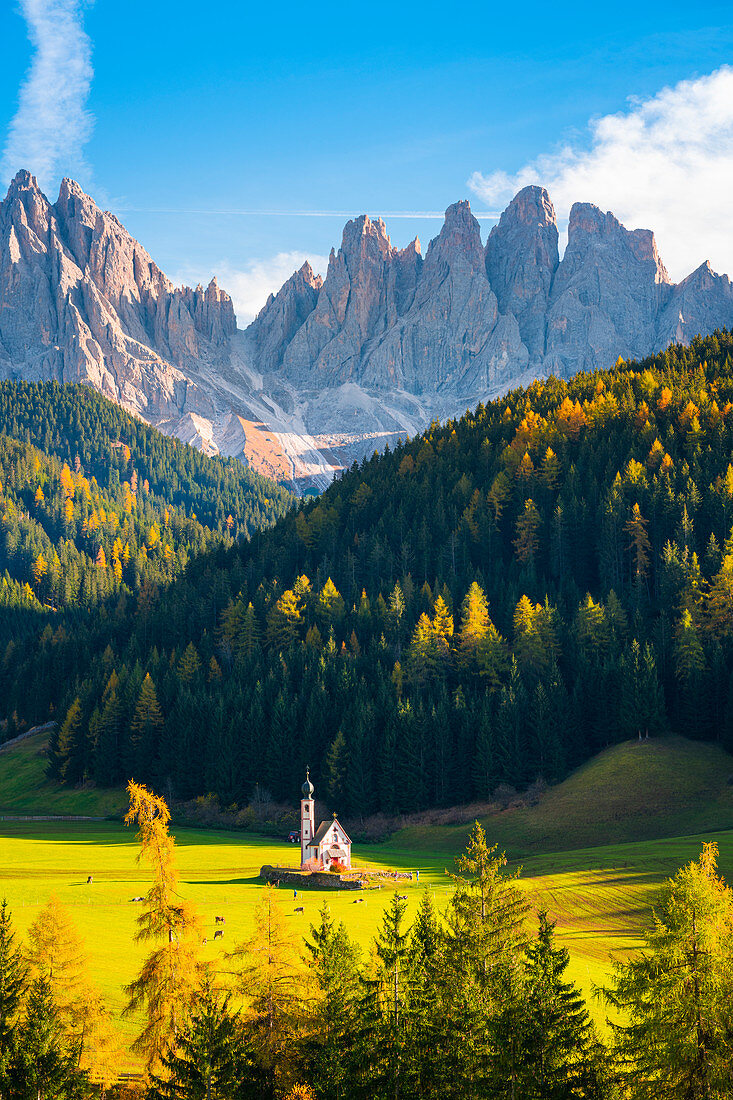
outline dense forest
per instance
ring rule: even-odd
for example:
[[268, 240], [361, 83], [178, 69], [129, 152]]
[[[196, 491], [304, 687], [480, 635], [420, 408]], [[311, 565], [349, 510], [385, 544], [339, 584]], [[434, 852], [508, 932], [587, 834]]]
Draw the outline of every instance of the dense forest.
[[51, 750], [53, 773], [70, 782], [120, 783], [133, 774], [182, 799], [213, 791], [225, 806], [245, 800], [257, 784], [278, 799], [292, 799], [307, 762], [335, 808], [350, 816], [409, 810], [485, 797], [501, 783], [521, 786], [542, 777], [550, 783], [610, 742], [672, 730], [733, 745], [733, 336], [722, 332], [636, 363], [619, 362], [610, 370], [536, 382], [349, 470], [318, 499], [286, 514], [273, 529], [199, 555], [170, 583], [145, 584], [134, 598], [113, 595], [95, 617], [58, 619], [4, 652], [0, 686], [10, 711], [29, 723], [57, 713], [61, 722]]
[[[131, 492], [135, 493], [137, 483], [155, 505], [178, 507], [210, 529], [242, 537], [270, 524], [290, 507], [294, 499], [287, 491], [233, 459], [212, 458], [198, 450], [145, 424], [88, 386], [1, 381], [0, 386], [0, 433], [32, 446], [78, 473], [81, 467], [88, 479], [94, 478], [102, 490], [116, 494], [127, 480]], [[33, 488], [42, 480], [39, 475]]]
[[[67, 629], [76, 618], [96, 613], [115, 600], [119, 608], [130, 595], [166, 584], [184, 570], [191, 557], [220, 546], [231, 546], [236, 539], [273, 522], [294, 503], [291, 495], [236, 462], [208, 457], [140, 422], [88, 387], [0, 382], [0, 602], [6, 661], [26, 629], [33, 639], [47, 637], [58, 627], [62, 612]], [[17, 729], [17, 715], [10, 714], [6, 737]]]
[[[144, 1074], [123, 1093], [147, 1100], [432, 1100], [721, 1100], [732, 1093], [731, 1029], [733, 894], [717, 871], [717, 845], [705, 843], [699, 860], [684, 867], [658, 891], [644, 934], [645, 950], [628, 961], [615, 961], [605, 987], [598, 990], [610, 1022], [602, 1041], [594, 1027], [579, 988], [567, 979], [569, 952], [556, 941], [554, 924], [544, 911], [531, 918], [526, 893], [476, 822], [440, 912], [429, 889], [424, 891], [412, 925], [406, 920], [407, 900], [394, 890], [368, 952], [362, 952], [343, 921], [336, 924], [325, 901], [303, 944], [283, 904], [286, 892], [265, 885], [253, 913], [253, 929], [221, 956], [218, 967], [202, 961], [202, 917], [190, 900], [182, 898], [167, 805], [151, 792], [131, 782], [128, 823], [137, 825], [141, 859], [152, 873], [152, 885], [141, 902], [134, 939], [146, 952], [132, 981], [122, 988], [136, 1034], [131, 1048], [144, 1062]], [[0, 1097], [4, 1100], [85, 1100], [115, 1096], [122, 1038], [89, 974], [83, 945], [65, 907], [53, 896], [33, 920], [25, 946], [18, 943], [8, 906], [0, 907]]]

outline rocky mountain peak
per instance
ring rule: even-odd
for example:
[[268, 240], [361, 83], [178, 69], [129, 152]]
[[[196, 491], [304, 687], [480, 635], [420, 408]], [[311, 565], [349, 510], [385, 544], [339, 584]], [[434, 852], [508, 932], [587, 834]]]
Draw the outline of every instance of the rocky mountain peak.
[[323, 282], [323, 278], [320, 274], [316, 275], [313, 270], [308, 260], [306, 260], [301, 267], [295, 274], [303, 284], [319, 290]]
[[545, 352], [545, 318], [552, 282], [559, 263], [557, 227], [554, 208], [544, 188], [532, 185], [521, 190], [502, 214], [498, 224], [493, 227], [488, 237], [485, 254], [487, 275], [501, 312], [516, 317], [522, 338], [533, 361], [537, 361]]
[[6, 202], [14, 198], [24, 192], [33, 192], [40, 196], [45, 198], [42, 194], [36, 178], [27, 170], [21, 168], [10, 182], [6, 198]]
[[[293, 337], [315, 308], [323, 282], [321, 275], [315, 275], [309, 262], [305, 261], [301, 268], [294, 272], [277, 293], [269, 296], [267, 302], [247, 330], [249, 338], [252, 342], [259, 367], [264, 371], [276, 371], [281, 367], [285, 351]], [[335, 263], [335, 254], [332, 249], [330, 263]]]
[[628, 230], [612, 215], [589, 203], [576, 203], [570, 214], [568, 248], [559, 262], [556, 217], [549, 195], [540, 185], [521, 189], [482, 244], [480, 226], [466, 200], [449, 206], [439, 232], [424, 255], [417, 237], [402, 249], [394, 248], [382, 219], [361, 215], [345, 225], [340, 249], [331, 251], [325, 280], [306, 261], [268, 301], [244, 334], [237, 333], [232, 300], [213, 277], [207, 285], [176, 288], [112, 213], [102, 211], [74, 180], [63, 179], [56, 203], [50, 204], [30, 172], [19, 172], [0, 206], [0, 376], [84, 381], [158, 425], [208, 449], [260, 457], [268, 470], [310, 470], [321, 488], [335, 465], [362, 456], [392, 433], [417, 432], [434, 417], [450, 416], [541, 374], [564, 375], [650, 354], [673, 340], [688, 342], [694, 335], [733, 325], [733, 284], [705, 263], [675, 287], [671, 285], [650, 230]]
[[669, 285], [671, 281], [659, 255], [654, 236], [651, 230], [645, 229], [627, 230], [611, 212], [604, 213], [595, 205], [588, 203], [574, 203], [571, 209], [568, 226], [568, 244], [563, 263], [569, 257], [575, 267], [576, 258], [583, 258], [592, 253], [614, 256], [618, 259], [623, 255], [649, 268], [655, 283]]
[[457, 262], [479, 270], [483, 265], [483, 248], [479, 221], [472, 215], [469, 200], [462, 200], [451, 205], [446, 209], [444, 222], [438, 235], [429, 245], [426, 257], [426, 265], [441, 260], [445, 261], [450, 265]]
[[502, 214], [498, 225], [507, 228], [511, 225], [517, 224], [544, 227], [557, 225], [554, 207], [548, 193], [545, 188], [538, 185], [528, 185], [517, 193]]
[[388, 259], [393, 251], [384, 221], [380, 218], [373, 220], [365, 214], [348, 222], [344, 228], [340, 253], [344, 256], [351, 270], [353, 264]]
[[69, 198], [73, 197], [91, 202], [93, 202], [77, 182], [68, 177], [64, 177], [61, 182], [59, 192], [59, 202], [67, 202]]

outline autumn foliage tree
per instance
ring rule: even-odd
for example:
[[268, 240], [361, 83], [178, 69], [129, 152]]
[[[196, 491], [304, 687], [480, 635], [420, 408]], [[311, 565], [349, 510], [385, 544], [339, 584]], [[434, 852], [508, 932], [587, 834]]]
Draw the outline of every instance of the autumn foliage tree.
[[679, 1100], [717, 1100], [730, 1095], [733, 1072], [733, 1052], [729, 1038], [733, 1030], [733, 894], [717, 872], [717, 844], [706, 842], [698, 861], [692, 861], [661, 888], [654, 911], [654, 920], [645, 933], [645, 948], [639, 955], [615, 964], [612, 983], [603, 991], [607, 1002], [618, 1014], [612, 1020], [618, 1056], [624, 1074], [625, 1094], [633, 1100]]
[[145, 1023], [132, 1048], [144, 1057], [149, 1070], [157, 1068], [185, 1013], [201, 973], [199, 954], [201, 938], [200, 923], [194, 908], [179, 896], [174, 841], [169, 831], [170, 813], [166, 801], [131, 780], [127, 788], [130, 801], [125, 823], [138, 826], [137, 838], [140, 847], [138, 861], [146, 864], [152, 872], [152, 882], [137, 920], [136, 942], [153, 945], [137, 976], [126, 988], [128, 999], [126, 1014], [143, 1011]]

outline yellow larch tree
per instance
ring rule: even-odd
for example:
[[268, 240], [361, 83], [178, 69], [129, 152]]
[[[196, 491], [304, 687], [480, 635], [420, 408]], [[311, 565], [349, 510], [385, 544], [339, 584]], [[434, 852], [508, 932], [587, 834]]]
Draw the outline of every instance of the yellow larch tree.
[[87, 959], [83, 943], [65, 908], [53, 894], [29, 929], [26, 957], [30, 980], [43, 976], [49, 983], [64, 1032], [80, 1044], [80, 1066], [89, 1071], [91, 1080], [106, 1089], [116, 1082], [122, 1043], [98, 990], [89, 977]]
[[33, 564], [32, 571], [36, 588], [38, 588], [46, 575], [48, 571], [48, 563], [40, 552], [39, 553]]
[[460, 626], [458, 634], [458, 643], [461, 654], [466, 658], [472, 656], [477, 646], [486, 635], [490, 622], [490, 618], [486, 596], [480, 585], [475, 580], [471, 585], [462, 604]]
[[68, 499], [73, 499], [75, 491], [73, 477], [67, 464], [65, 462], [61, 469], [60, 479], [61, 487], [65, 497]]
[[179, 896], [174, 840], [169, 831], [170, 814], [166, 801], [132, 780], [128, 783], [129, 809], [124, 821], [127, 825], [138, 824], [139, 860], [151, 868], [153, 880], [137, 920], [136, 942], [155, 945], [144, 961], [137, 977], [124, 989], [128, 996], [125, 1014], [144, 1013], [145, 1024], [133, 1044], [132, 1050], [144, 1057], [149, 1070], [157, 1067], [168, 1042], [172, 1039], [179, 1021], [185, 1013], [202, 972], [199, 954], [201, 931], [199, 919], [193, 907]]

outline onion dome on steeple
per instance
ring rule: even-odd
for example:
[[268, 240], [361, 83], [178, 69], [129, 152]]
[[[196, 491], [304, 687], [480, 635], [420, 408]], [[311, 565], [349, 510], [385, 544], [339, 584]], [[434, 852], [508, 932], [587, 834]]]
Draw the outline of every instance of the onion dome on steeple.
[[311, 799], [313, 795], [314, 791], [313, 785], [310, 781], [309, 774], [309, 767], [306, 770], [306, 780], [302, 786], [302, 790], [303, 796], [307, 799]]

